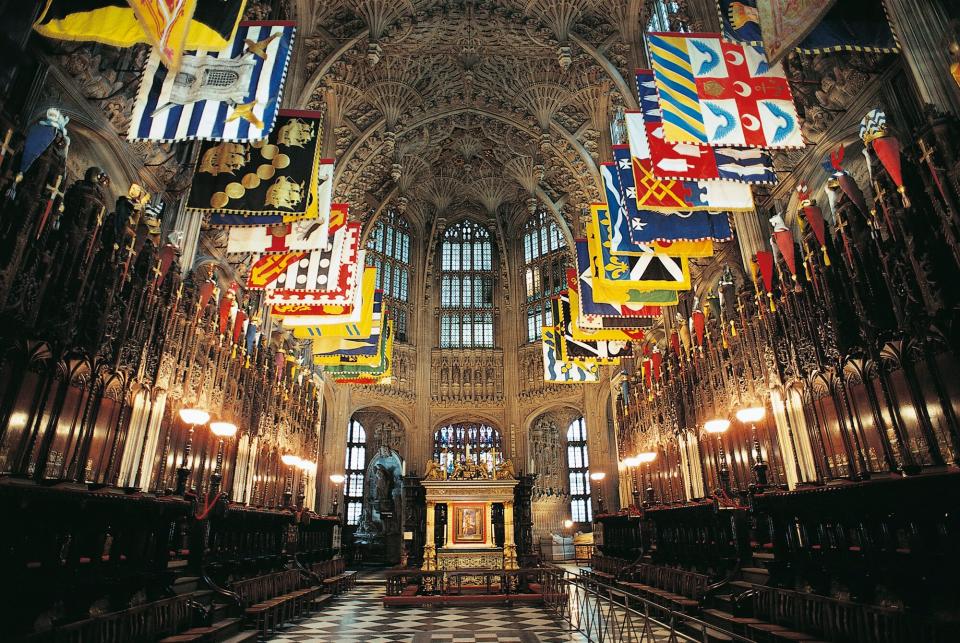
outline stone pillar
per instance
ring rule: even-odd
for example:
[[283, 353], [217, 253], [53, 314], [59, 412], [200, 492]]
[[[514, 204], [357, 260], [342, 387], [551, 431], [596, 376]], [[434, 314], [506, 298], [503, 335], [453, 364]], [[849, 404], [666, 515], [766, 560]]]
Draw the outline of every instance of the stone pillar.
[[886, 0], [886, 8], [902, 48], [902, 54], [908, 65], [917, 86], [921, 101], [933, 105], [940, 111], [960, 114], [960, 92], [950, 73], [949, 32], [949, 20], [942, 0]]
[[504, 545], [503, 556], [505, 569], [514, 569], [518, 568], [517, 553], [514, 536], [514, 505], [513, 501], [504, 501]]
[[760, 221], [759, 214], [755, 211], [733, 213], [733, 218], [735, 230], [735, 235], [740, 251], [745, 274], [749, 276], [751, 272], [751, 259], [757, 251], [768, 249], [768, 239], [770, 235], [765, 233]]
[[817, 481], [817, 473], [802, 403], [798, 396], [788, 394], [784, 396], [780, 391], [774, 390], [770, 392], [771, 406], [778, 436], [783, 464], [789, 489], [794, 489], [800, 483]]
[[433, 571], [437, 569], [436, 560], [435, 537], [435, 507], [436, 503], [433, 501], [426, 502], [426, 531], [422, 569], [424, 571]]

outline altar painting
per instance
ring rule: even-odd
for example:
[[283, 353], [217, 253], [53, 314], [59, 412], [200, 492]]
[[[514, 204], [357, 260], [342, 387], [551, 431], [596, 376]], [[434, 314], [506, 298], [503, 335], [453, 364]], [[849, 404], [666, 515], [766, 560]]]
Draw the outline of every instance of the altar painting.
[[453, 537], [454, 543], [477, 543], [482, 544], [486, 542], [485, 530], [486, 526], [486, 504], [473, 504], [459, 503], [454, 505], [454, 530]]

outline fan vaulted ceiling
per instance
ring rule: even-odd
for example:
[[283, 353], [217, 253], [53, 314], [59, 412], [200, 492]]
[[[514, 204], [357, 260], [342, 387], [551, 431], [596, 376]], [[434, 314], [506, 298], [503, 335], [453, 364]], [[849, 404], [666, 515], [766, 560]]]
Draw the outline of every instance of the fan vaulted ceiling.
[[567, 235], [584, 206], [599, 199], [599, 151], [609, 143], [609, 120], [615, 108], [636, 106], [629, 89], [629, 72], [639, 61], [627, 59], [628, 48], [621, 44], [643, 23], [643, 0], [519, 0], [500, 2], [449, 0], [299, 0], [294, 9], [300, 28], [300, 56], [287, 88], [298, 93], [286, 102], [305, 108], [328, 110], [327, 150], [337, 159], [336, 199], [350, 203], [357, 217], [367, 218], [389, 204], [396, 205], [421, 222], [467, 214], [515, 227], [540, 201], [564, 221]]

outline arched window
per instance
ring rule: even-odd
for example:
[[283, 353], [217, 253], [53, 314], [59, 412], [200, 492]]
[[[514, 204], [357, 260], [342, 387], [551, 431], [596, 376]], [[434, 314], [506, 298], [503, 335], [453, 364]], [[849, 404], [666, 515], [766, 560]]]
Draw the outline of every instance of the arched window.
[[380, 215], [367, 241], [366, 264], [377, 268], [377, 288], [383, 290], [383, 300], [389, 316], [394, 322], [394, 336], [397, 341], [406, 342], [410, 316], [409, 293], [411, 281], [410, 259], [411, 233], [409, 224], [406, 218], [391, 207]]
[[492, 348], [494, 344], [494, 316], [493, 311], [494, 280], [491, 236], [489, 231], [475, 222], [465, 220], [450, 228], [444, 235], [441, 247], [441, 285], [440, 348]]
[[362, 512], [364, 478], [366, 463], [366, 432], [363, 426], [357, 421], [352, 419], [348, 426], [345, 472], [344, 497], [346, 524], [351, 525], [358, 525]]
[[434, 460], [440, 463], [441, 467], [452, 473], [455, 463], [468, 460], [472, 462], [488, 466], [492, 463], [498, 463], [503, 461], [502, 441], [500, 432], [494, 427], [480, 423], [460, 423], [441, 427], [434, 433]]
[[583, 417], [579, 417], [569, 425], [567, 433], [567, 454], [571, 501], [571, 515], [573, 522], [588, 523], [592, 521], [591, 493], [589, 475], [589, 465], [586, 424]]
[[543, 326], [553, 325], [553, 318], [550, 298], [565, 288], [566, 257], [563, 251], [565, 245], [562, 234], [554, 219], [542, 210], [527, 221], [523, 229], [523, 242], [525, 270], [527, 341], [531, 342], [540, 338]]
[[647, 31], [652, 32], [687, 31], [682, 25], [677, 25], [681, 28], [676, 29], [671, 26], [670, 15], [679, 11], [679, 6], [677, 0], [655, 0], [649, 5], [650, 15], [647, 26]]

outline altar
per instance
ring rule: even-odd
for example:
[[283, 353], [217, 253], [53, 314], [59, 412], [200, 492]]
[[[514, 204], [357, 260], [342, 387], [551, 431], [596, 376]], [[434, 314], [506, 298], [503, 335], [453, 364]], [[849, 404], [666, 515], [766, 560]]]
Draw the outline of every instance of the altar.
[[449, 571], [469, 569], [517, 569], [517, 552], [514, 540], [514, 495], [517, 484], [510, 463], [506, 462], [493, 469], [461, 467], [449, 474], [438, 467], [428, 465], [428, 472], [422, 482], [425, 492], [427, 522], [423, 567], [424, 571]]

